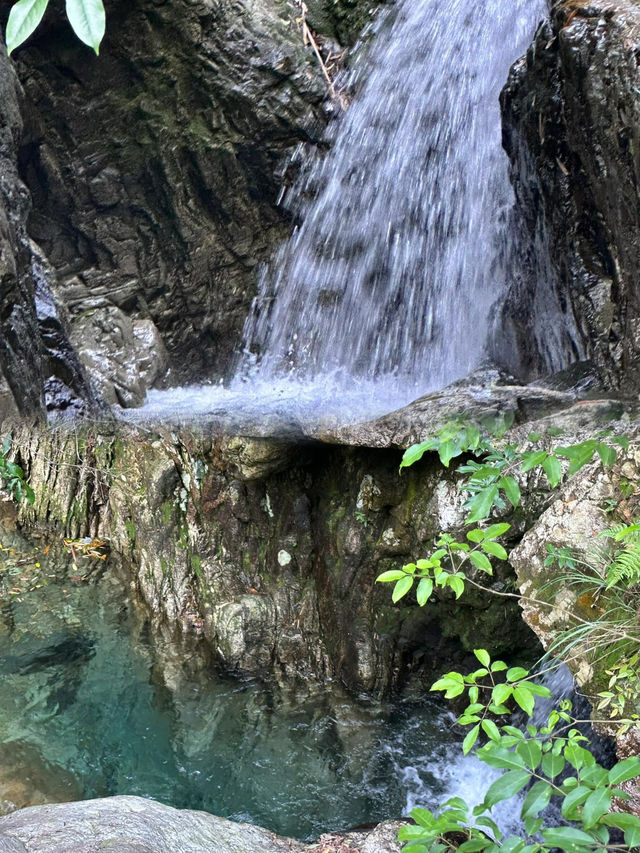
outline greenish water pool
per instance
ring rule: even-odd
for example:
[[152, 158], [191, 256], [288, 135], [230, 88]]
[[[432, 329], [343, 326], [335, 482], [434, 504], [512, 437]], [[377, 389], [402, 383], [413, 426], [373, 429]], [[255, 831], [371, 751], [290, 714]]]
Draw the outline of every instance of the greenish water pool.
[[32, 579], [15, 560], [4, 565], [0, 603], [0, 798], [11, 804], [12, 777], [53, 799], [132, 794], [152, 797], [177, 807], [193, 808], [260, 824], [282, 834], [309, 839], [328, 829], [344, 828], [399, 815], [415, 802], [428, 803], [442, 798], [452, 785], [450, 718], [439, 706], [428, 701], [382, 704], [349, 698], [336, 687], [311, 697], [307, 691], [285, 692], [272, 685], [222, 676], [178, 646], [152, 644], [121, 580], [91, 563], [91, 571], [73, 566], [40, 568]]

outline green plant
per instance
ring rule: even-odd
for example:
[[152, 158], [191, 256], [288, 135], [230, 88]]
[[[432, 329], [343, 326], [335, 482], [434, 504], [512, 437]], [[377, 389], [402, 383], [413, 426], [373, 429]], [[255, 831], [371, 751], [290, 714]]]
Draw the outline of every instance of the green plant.
[[[77, 37], [84, 43], [92, 48], [97, 55], [105, 30], [105, 12], [103, 0], [66, 0], [66, 11], [67, 17]], [[8, 19], [6, 31], [6, 40], [7, 50], [9, 55], [28, 38], [39, 25], [49, 4], [49, 0], [18, 0], [12, 7]]]
[[[462, 853], [538, 853], [558, 849], [573, 853], [603, 853], [640, 847], [640, 816], [610, 811], [615, 797], [619, 803], [629, 796], [617, 786], [640, 775], [640, 758], [634, 757], [617, 763], [610, 771], [600, 765], [590, 751], [567, 702], [551, 712], [545, 726], [498, 724], [499, 718], [512, 712], [514, 703], [531, 718], [537, 697], [550, 697], [549, 689], [535, 681], [527, 670], [493, 660], [485, 649], [474, 650], [481, 667], [466, 675], [449, 671], [431, 686], [451, 700], [467, 693], [468, 703], [457, 724], [471, 727], [463, 740], [463, 754], [470, 753], [481, 736], [485, 741], [476, 754], [486, 765], [506, 771], [486, 789], [482, 803], [472, 810], [462, 798], [451, 798], [437, 813], [421, 808], [411, 811], [416, 825], [400, 829], [399, 839], [407, 842], [404, 853], [441, 853], [455, 847]], [[523, 450], [507, 443], [497, 448], [478, 426], [457, 421], [442, 428], [433, 437], [405, 451], [400, 469], [415, 463], [427, 450], [437, 451], [445, 467], [456, 457], [465, 454], [472, 456], [456, 469], [465, 476], [459, 487], [468, 494], [466, 523], [475, 525], [509, 504], [516, 510], [521, 498], [517, 476], [541, 467], [552, 489], [562, 481], [564, 467], [570, 477], [597, 456], [605, 466], [613, 463], [618, 453], [613, 445], [628, 447], [627, 438], [604, 434], [576, 445], [557, 447], [550, 451], [535, 447]], [[381, 574], [376, 580], [394, 584], [392, 599], [397, 603], [415, 584], [418, 603], [424, 607], [436, 587], [449, 587], [458, 599], [467, 582], [486, 589], [464, 571], [472, 568], [491, 575], [491, 558], [506, 560], [509, 554], [497, 540], [511, 529], [508, 523], [500, 523], [469, 529], [464, 542], [442, 533], [431, 556]], [[608, 562], [609, 570], [590, 580], [595, 587], [610, 589], [621, 582], [636, 583], [640, 568], [626, 556], [637, 544], [637, 524], [613, 529], [608, 534], [618, 547]], [[637, 654], [615, 664], [610, 673], [609, 692], [601, 694], [601, 707], [610, 709], [610, 716], [622, 716], [628, 695], [637, 696]], [[515, 796], [528, 787], [520, 809], [524, 835], [505, 838], [489, 813], [496, 804]], [[580, 558], [570, 549], [547, 546], [546, 567], [556, 562], [564, 573], [563, 582], [586, 581]], [[565, 653], [594, 627], [583, 619], [561, 642]], [[544, 814], [553, 802], [559, 806], [566, 825], [543, 825]], [[617, 626], [613, 629], [616, 640], [636, 639]], [[624, 845], [611, 836], [610, 829], [623, 833]], [[535, 445], [542, 437], [530, 433], [528, 440]], [[627, 729], [635, 720], [621, 719]], [[514, 595], [487, 589], [497, 595]]]
[[[540, 468], [552, 488], [556, 488], [563, 478], [563, 461], [568, 459], [567, 476], [574, 474], [598, 456], [604, 465], [611, 465], [617, 459], [616, 445], [626, 448], [629, 440], [622, 436], [614, 436], [606, 443], [607, 434], [570, 446], [560, 446], [551, 451], [533, 448], [523, 450], [507, 442], [500, 447], [495, 445], [491, 436], [475, 423], [457, 420], [446, 424], [428, 439], [407, 449], [402, 458], [399, 470], [417, 463], [427, 451], [437, 452], [444, 466], [449, 467], [451, 460], [465, 454], [470, 457], [456, 469], [465, 476], [460, 483], [460, 489], [468, 495], [465, 503], [467, 524], [482, 522], [496, 509], [500, 511], [507, 509], [507, 501], [515, 510], [521, 501], [521, 492], [517, 477]], [[462, 570], [468, 565], [492, 575], [490, 556], [505, 561], [508, 555], [504, 547], [495, 540], [510, 530], [510, 524], [494, 524], [485, 530], [477, 526], [466, 534], [467, 542], [456, 541], [446, 533], [436, 541], [436, 550], [428, 557], [381, 574], [376, 581], [395, 584], [392, 596], [394, 603], [408, 593], [417, 581], [416, 595], [420, 606], [426, 604], [435, 587], [449, 587], [459, 599], [469, 578]], [[567, 549], [553, 549], [547, 559], [570, 565], [574, 559]], [[503, 418], [498, 425], [498, 437], [504, 436], [506, 422]], [[527, 437], [531, 445], [537, 443], [542, 436], [532, 433]]]
[[[443, 691], [448, 699], [468, 692], [469, 704], [457, 721], [459, 725], [472, 727], [464, 740], [463, 751], [469, 753], [481, 733], [486, 742], [477, 751], [477, 757], [488, 766], [504, 771], [486, 790], [482, 802], [472, 810], [462, 798], [449, 799], [437, 813], [418, 807], [410, 813], [416, 824], [399, 829], [399, 840], [407, 842], [403, 853], [442, 853], [455, 847], [461, 853], [543, 853], [557, 849], [573, 853], [600, 853], [633, 849], [640, 846], [640, 816], [610, 811], [615, 797], [618, 802], [630, 799], [629, 795], [618, 786], [640, 775], [640, 758], [635, 756], [618, 762], [609, 770], [598, 763], [588, 747], [588, 740], [576, 726], [578, 722], [571, 714], [571, 703], [565, 700], [558, 709], [552, 710], [544, 726], [499, 724], [495, 721], [511, 712], [507, 704], [512, 700], [531, 716], [537, 697], [550, 695], [547, 688], [535, 682], [528, 671], [520, 667], [509, 667], [501, 660], [492, 661], [486, 650], [478, 649], [475, 653], [481, 667], [468, 675], [451, 671], [433, 684], [432, 690]], [[505, 837], [490, 813], [497, 804], [516, 796], [526, 789], [526, 794], [519, 804], [523, 835]], [[545, 825], [544, 816], [551, 804], [559, 807], [563, 820], [561, 825]], [[611, 835], [611, 829], [623, 832], [624, 844]]]
[[614, 586], [624, 584], [627, 589], [640, 583], [640, 521], [629, 525], [618, 524], [603, 532], [602, 536], [610, 538], [616, 547], [606, 568], [606, 588], [609, 589]]
[[32, 489], [25, 480], [23, 469], [16, 463], [9, 460], [8, 455], [11, 450], [11, 439], [5, 438], [2, 443], [0, 451], [0, 482], [4, 490], [8, 492], [15, 501], [19, 502], [24, 499], [32, 505], [35, 499], [34, 493]]

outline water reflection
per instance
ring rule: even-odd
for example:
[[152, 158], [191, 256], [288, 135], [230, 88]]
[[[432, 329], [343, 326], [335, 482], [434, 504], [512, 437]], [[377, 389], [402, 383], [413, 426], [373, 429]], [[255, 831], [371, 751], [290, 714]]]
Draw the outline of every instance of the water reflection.
[[[349, 698], [336, 687], [310, 692], [307, 684], [287, 692], [269, 684], [223, 677], [198, 655], [189, 658], [181, 645], [153, 645], [137, 610], [128, 600], [126, 587], [111, 571], [80, 573], [77, 566], [44, 561], [33, 578], [34, 565], [17, 567], [9, 559], [2, 569], [0, 647], [0, 730], [4, 757], [0, 767], [0, 800], [5, 810], [31, 802], [122, 794], [149, 796], [178, 807], [202, 809], [221, 815], [254, 822], [286, 835], [309, 839], [328, 829], [348, 827], [401, 814], [409, 801], [436, 801], [450, 785], [450, 720], [440, 707], [427, 701], [384, 704]], [[18, 796], [14, 790], [18, 777], [26, 788]]]

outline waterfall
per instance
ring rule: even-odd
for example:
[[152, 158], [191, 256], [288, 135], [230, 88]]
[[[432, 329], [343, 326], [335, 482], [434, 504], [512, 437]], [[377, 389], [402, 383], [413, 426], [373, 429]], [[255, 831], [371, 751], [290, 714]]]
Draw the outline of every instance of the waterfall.
[[206, 386], [151, 392], [141, 418], [209, 415], [237, 422], [253, 421], [275, 427], [284, 420], [345, 422], [383, 414], [467, 374], [482, 361], [497, 324], [491, 322], [514, 270], [513, 195], [508, 174], [508, 160], [501, 146], [500, 92], [513, 61], [523, 53], [546, 9], [545, 0], [401, 0], [381, 16], [369, 45], [351, 73], [350, 90], [356, 94], [346, 113], [329, 128], [329, 152], [316, 160], [286, 196], [299, 224], [263, 273], [244, 331], [242, 352], [229, 386]]
[[300, 211], [301, 223], [264, 272], [245, 330], [245, 356], [241, 369], [257, 381], [268, 381], [287, 374], [318, 382], [325, 378], [376, 380], [382, 387], [386, 376], [406, 387], [408, 396], [440, 387], [468, 373], [483, 359], [492, 307], [506, 288], [507, 214], [513, 203], [507, 160], [501, 146], [501, 120], [498, 98], [511, 64], [525, 49], [546, 6], [542, 0], [404, 0], [380, 27], [367, 55], [354, 72], [355, 99], [337, 128], [331, 149], [294, 191], [298, 197], [315, 196]]

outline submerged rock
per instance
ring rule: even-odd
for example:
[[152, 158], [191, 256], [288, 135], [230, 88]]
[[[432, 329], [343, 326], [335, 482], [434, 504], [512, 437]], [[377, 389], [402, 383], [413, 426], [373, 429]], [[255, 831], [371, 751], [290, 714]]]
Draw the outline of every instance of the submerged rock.
[[[0, 815], [29, 806], [58, 802], [67, 802], [82, 797], [82, 789], [72, 774], [58, 766], [49, 764], [40, 754], [38, 750], [26, 742], [18, 741], [2, 742], [0, 753]], [[4, 839], [0, 830], [0, 853], [5, 853]]]

